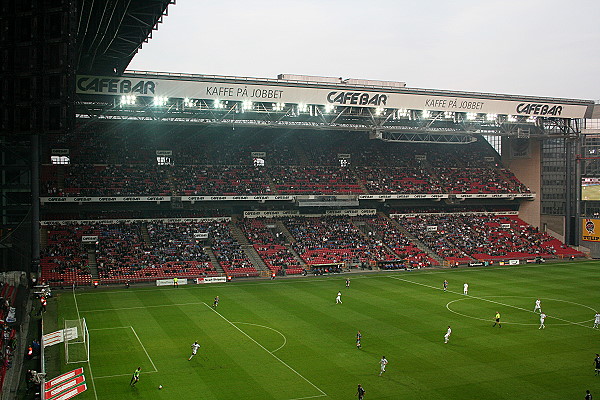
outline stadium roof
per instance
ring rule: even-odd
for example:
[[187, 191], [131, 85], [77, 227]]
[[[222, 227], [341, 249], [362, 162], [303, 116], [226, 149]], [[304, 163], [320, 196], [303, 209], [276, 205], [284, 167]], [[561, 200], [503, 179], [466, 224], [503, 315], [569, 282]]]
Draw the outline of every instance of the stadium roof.
[[109, 1], [77, 0], [77, 37], [76, 41], [77, 51], [76, 69], [78, 73], [88, 73], [108, 75], [119, 75], [125, 70], [136, 53], [152, 36], [152, 31], [157, 29], [159, 24], [167, 14], [167, 9], [170, 4], [174, 4], [176, 0], [115, 0]]

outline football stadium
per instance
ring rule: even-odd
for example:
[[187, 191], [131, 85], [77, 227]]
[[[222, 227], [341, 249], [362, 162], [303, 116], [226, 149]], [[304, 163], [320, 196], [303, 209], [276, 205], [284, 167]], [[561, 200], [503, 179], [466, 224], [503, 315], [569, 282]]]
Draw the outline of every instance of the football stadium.
[[115, 0], [107, 3], [84, 0], [6, 0], [0, 7], [0, 50], [3, 55], [0, 130], [2, 198], [0, 297], [2, 399], [268, 399], [281, 400], [362, 398], [361, 386], [367, 399], [581, 399], [586, 389], [600, 393], [600, 296], [598, 290], [600, 259], [600, 106], [591, 100], [414, 88], [405, 82], [289, 74], [269, 78], [140, 71], [127, 69], [139, 49], [167, 19], [174, 0]]

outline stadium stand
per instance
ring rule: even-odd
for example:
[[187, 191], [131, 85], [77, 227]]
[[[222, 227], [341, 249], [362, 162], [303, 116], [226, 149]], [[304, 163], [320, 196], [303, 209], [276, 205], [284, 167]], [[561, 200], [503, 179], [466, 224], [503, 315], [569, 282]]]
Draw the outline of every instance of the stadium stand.
[[546, 234], [527, 224], [517, 217], [510, 215], [476, 215], [458, 213], [460, 214], [421, 214], [416, 216], [402, 217], [397, 219], [407, 230], [441, 257], [451, 263], [467, 263], [475, 260], [484, 261], [494, 261], [510, 259], [530, 259], [535, 257], [552, 258], [559, 256], [568, 256], [583, 257], [584, 254], [560, 243]]
[[254, 218], [252, 219], [243, 219], [241, 227], [248, 239], [269, 269], [274, 273], [278, 274], [283, 269], [286, 275], [303, 273], [304, 269], [291, 251], [285, 244], [284, 235], [279, 232], [274, 233], [267, 227], [276, 225], [275, 219]]
[[[100, 142], [99, 151], [89, 145], [90, 141], [59, 143], [55, 146], [73, 146], [71, 165], [44, 165], [41, 191], [48, 196], [128, 196], [291, 194], [325, 194], [471, 193], [529, 193], [528, 189], [510, 172], [496, 162], [482, 161], [486, 159], [495, 159], [493, 150], [483, 140], [459, 147], [439, 144], [389, 143], [369, 140], [351, 133], [308, 133], [299, 137], [269, 133], [255, 143], [249, 144], [248, 138], [241, 135], [226, 136], [206, 131], [193, 138], [185, 136], [174, 142], [163, 137], [144, 140], [138, 135], [120, 137], [109, 132], [95, 138]], [[173, 155], [168, 165], [157, 165], [155, 153], [160, 148], [169, 148]], [[250, 167], [254, 164], [253, 151], [264, 155], [264, 166]], [[112, 151], [106, 151], [110, 139], [122, 146]], [[341, 154], [348, 158], [338, 159]], [[416, 160], [417, 155], [424, 159]]]

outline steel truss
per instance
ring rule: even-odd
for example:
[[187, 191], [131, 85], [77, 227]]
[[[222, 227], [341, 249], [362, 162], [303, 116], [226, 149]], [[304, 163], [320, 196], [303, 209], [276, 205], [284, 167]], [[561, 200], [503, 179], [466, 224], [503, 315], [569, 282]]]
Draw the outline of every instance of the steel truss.
[[573, 119], [545, 118], [528, 119], [524, 116], [510, 119], [506, 116], [498, 116], [490, 120], [483, 114], [429, 112], [425, 115], [423, 111], [340, 106], [327, 108], [321, 105], [280, 104], [268, 102], [260, 102], [248, 104], [234, 101], [215, 102], [211, 100], [195, 99], [170, 99], [165, 106], [154, 106], [152, 97], [137, 97], [134, 105], [122, 105], [118, 96], [110, 102], [95, 100], [90, 101], [80, 97], [76, 103], [77, 117], [82, 120], [125, 120], [167, 122], [220, 126], [260, 127], [357, 131], [370, 132], [371, 138], [389, 141], [402, 141], [459, 144], [472, 143], [475, 135], [505, 136], [522, 138], [535, 137], [566, 137], [580, 134], [581, 121]]

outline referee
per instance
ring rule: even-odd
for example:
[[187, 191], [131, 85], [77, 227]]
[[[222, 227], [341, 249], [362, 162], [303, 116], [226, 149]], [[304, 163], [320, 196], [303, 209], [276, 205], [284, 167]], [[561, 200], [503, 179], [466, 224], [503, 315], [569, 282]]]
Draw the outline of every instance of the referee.
[[501, 329], [500, 317], [500, 313], [497, 311], [495, 315], [495, 321], [493, 325], [494, 328], [497, 324]]

